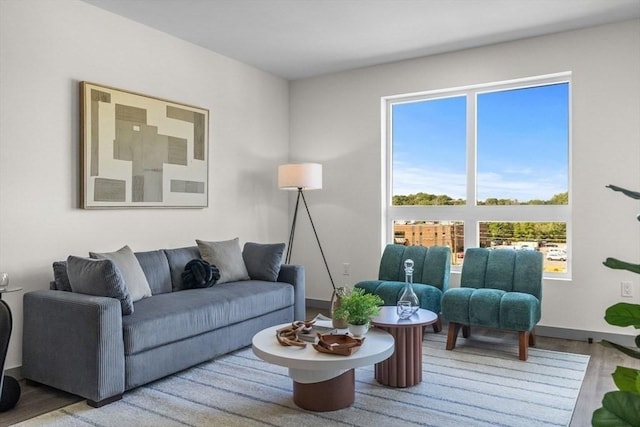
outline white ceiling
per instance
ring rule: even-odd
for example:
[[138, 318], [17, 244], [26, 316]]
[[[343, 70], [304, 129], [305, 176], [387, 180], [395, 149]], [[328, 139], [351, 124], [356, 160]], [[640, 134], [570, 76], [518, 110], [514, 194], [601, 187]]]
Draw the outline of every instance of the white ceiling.
[[86, 2], [287, 79], [297, 79], [372, 65], [591, 26], [640, 17], [640, 0], [83, 0]]

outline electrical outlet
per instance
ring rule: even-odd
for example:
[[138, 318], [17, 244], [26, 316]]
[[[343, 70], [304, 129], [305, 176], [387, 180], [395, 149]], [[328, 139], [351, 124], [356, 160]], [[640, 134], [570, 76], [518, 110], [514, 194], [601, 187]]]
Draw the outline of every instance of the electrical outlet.
[[350, 275], [350, 263], [343, 263], [343, 275], [347, 276]]
[[633, 296], [633, 286], [632, 282], [624, 281], [622, 282], [621, 283], [621, 296], [624, 297], [632, 298]]

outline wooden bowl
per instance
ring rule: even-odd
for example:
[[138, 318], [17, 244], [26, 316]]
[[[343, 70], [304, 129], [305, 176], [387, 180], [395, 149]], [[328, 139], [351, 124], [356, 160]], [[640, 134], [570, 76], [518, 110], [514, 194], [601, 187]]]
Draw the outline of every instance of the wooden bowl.
[[326, 334], [324, 335], [318, 334], [318, 342], [313, 345], [314, 349], [320, 352], [330, 354], [348, 356], [353, 354], [361, 348], [364, 338], [360, 339], [356, 339], [349, 335], [343, 334]]

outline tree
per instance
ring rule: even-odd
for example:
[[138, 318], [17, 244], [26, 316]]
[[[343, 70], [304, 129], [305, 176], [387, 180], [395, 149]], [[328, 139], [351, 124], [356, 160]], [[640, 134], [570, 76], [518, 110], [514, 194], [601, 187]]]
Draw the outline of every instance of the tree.
[[447, 195], [438, 195], [421, 192], [415, 194], [405, 195], [394, 195], [392, 199], [393, 205], [397, 206], [412, 205], [416, 206], [417, 205], [463, 205], [467, 202], [462, 199], [454, 199]]
[[563, 205], [567, 205], [568, 203], [568, 192], [563, 192], [565, 193], [559, 193], [555, 195], [550, 199], [550, 203], [548, 204]]

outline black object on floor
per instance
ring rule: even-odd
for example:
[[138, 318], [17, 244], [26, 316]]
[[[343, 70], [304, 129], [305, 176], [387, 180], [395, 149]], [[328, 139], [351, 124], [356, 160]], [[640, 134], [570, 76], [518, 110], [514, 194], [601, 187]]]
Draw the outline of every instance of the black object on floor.
[[8, 305], [0, 299], [0, 366], [2, 369], [0, 372], [0, 412], [6, 411], [15, 407], [20, 397], [21, 392], [19, 384], [14, 378], [4, 375], [4, 369], [12, 328], [12, 316]]

